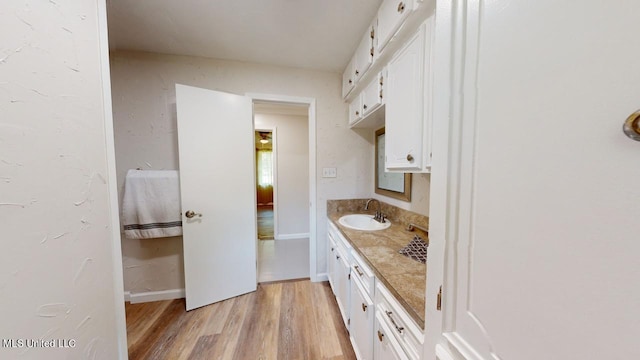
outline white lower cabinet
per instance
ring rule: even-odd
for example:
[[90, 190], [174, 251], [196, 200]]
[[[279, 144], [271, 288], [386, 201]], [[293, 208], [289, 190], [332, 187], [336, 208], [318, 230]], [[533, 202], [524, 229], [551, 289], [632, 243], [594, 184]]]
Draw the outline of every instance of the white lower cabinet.
[[[328, 248], [329, 248], [327, 265], [328, 269], [327, 273], [329, 282], [332, 289], [336, 288], [335, 278], [336, 274], [336, 265], [335, 256], [337, 251], [337, 247], [336, 242], [330, 232], [327, 234]], [[335, 296], [335, 291], [334, 294]]]
[[349, 329], [349, 322], [350, 278], [350, 267], [347, 256], [339, 246], [335, 255], [336, 263], [336, 287], [334, 291], [339, 308], [347, 329]]
[[334, 225], [329, 222], [329, 227], [328, 236], [329, 242], [328, 263], [330, 284], [334, 294], [342, 317], [346, 327], [349, 328], [349, 315], [350, 293], [350, 269], [351, 265], [349, 255], [351, 248], [350, 244], [342, 236]]
[[375, 318], [375, 325], [374, 327], [375, 335], [373, 351], [374, 353], [373, 360], [408, 360], [407, 356], [390, 329], [386, 324], [382, 314], [377, 311]]
[[405, 353], [408, 359], [415, 360], [420, 360], [424, 342], [424, 332], [419, 328], [402, 307], [386, 288], [379, 282], [376, 285], [375, 295], [376, 313], [376, 317], [381, 318], [384, 323], [391, 330], [391, 334], [387, 333], [389, 337], [393, 336]]
[[391, 293], [376, 277], [373, 270], [369, 266], [337, 229], [334, 224], [329, 223], [328, 243], [329, 247], [328, 256], [328, 264], [330, 284], [335, 295], [341, 315], [350, 335], [350, 339], [358, 360], [380, 360], [385, 359], [419, 360], [421, 356], [424, 339], [424, 331], [417, 325]]
[[358, 278], [353, 276], [351, 287], [350, 328], [349, 326], [350, 339], [354, 349], [357, 359], [362, 360], [371, 360], [373, 357], [373, 332], [375, 308], [373, 302]]

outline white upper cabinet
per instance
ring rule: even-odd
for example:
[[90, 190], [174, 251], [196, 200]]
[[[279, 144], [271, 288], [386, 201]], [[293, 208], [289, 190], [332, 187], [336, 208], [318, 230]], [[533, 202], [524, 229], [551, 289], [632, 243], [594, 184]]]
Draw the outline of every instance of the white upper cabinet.
[[373, 40], [374, 31], [372, 26], [370, 26], [363, 36], [357, 49], [355, 55], [355, 63], [354, 74], [357, 81], [362, 77], [372, 64], [374, 55]]
[[362, 117], [362, 98], [361, 94], [358, 94], [349, 105], [349, 125], [353, 125], [359, 121]]
[[343, 73], [342, 80], [342, 93], [343, 97], [348, 96], [353, 89], [355, 85], [355, 57], [351, 59], [351, 60], [345, 69]]
[[362, 94], [362, 110], [363, 116], [366, 116], [377, 109], [379, 106], [383, 104], [383, 92], [382, 88], [384, 81], [383, 71], [379, 75], [374, 78], [364, 90]]
[[418, 31], [390, 62], [387, 68], [386, 97], [386, 147], [385, 151], [387, 171], [410, 172], [429, 172], [431, 159], [430, 134], [430, 50], [431, 28], [434, 19], [430, 18], [420, 27]]
[[377, 39], [378, 37], [377, 48], [378, 52], [382, 51], [396, 32], [400, 27], [404, 21], [412, 11], [414, 7], [414, 0], [384, 0], [378, 11], [378, 18]]

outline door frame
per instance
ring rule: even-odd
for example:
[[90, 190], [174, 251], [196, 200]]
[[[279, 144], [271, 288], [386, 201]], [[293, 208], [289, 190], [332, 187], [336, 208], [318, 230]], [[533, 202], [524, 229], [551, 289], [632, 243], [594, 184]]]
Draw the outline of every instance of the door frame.
[[316, 191], [317, 185], [316, 174], [317, 176], [316, 163], [316, 100], [315, 98], [259, 93], [245, 93], [245, 96], [250, 97], [253, 101], [283, 103], [308, 105], [309, 158], [309, 203], [310, 207], [309, 222], [309, 240], [310, 278], [312, 282], [324, 281], [317, 273], [317, 195]]
[[[277, 205], [278, 201], [277, 198], [278, 194], [277, 189], [277, 178], [278, 180], [277, 171], [277, 127], [267, 127], [255, 128], [255, 111], [253, 114], [254, 132], [271, 132], [272, 136], [272, 162], [273, 184], [273, 221], [274, 241], [277, 236], [278, 232], [278, 227], [277, 223], [278, 217]], [[258, 180], [256, 176], [256, 189]], [[257, 159], [256, 161], [256, 172], [257, 170]], [[256, 224], [256, 229], [258, 228]], [[257, 200], [256, 203], [257, 206]]]
[[120, 211], [118, 194], [113, 116], [111, 90], [111, 83], [109, 49], [107, 11], [106, 1], [97, 1], [97, 7], [98, 47], [99, 45], [102, 88], [102, 96], [104, 116], [104, 130], [107, 168], [106, 175], [109, 198], [110, 225], [112, 243], [111, 248], [111, 255], [114, 292], [115, 322], [115, 335], [118, 346], [117, 352], [120, 359], [128, 359], [128, 351], [126, 321], [123, 269], [122, 250], [120, 227]]

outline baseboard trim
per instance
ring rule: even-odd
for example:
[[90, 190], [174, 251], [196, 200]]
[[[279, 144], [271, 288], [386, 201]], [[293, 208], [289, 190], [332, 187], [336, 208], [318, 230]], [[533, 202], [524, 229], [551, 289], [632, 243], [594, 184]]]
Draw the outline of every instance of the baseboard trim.
[[308, 233], [300, 233], [298, 234], [278, 234], [275, 238], [275, 240], [285, 240], [300, 239], [309, 238], [310, 234]]
[[125, 298], [125, 302], [129, 302], [133, 304], [137, 303], [152, 302], [154, 301], [169, 300], [184, 298], [185, 296], [185, 289], [169, 289], [171, 290], [156, 291], [136, 293], [132, 293], [129, 291], [125, 291], [124, 298]]
[[312, 279], [312, 282], [319, 282], [328, 281], [328, 274], [326, 273], [318, 273], [320, 274], [316, 274], [315, 278]]

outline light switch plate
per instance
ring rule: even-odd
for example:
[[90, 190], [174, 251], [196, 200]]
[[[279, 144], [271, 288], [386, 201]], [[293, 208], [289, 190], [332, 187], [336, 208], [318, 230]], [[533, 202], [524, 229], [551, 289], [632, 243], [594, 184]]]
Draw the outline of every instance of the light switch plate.
[[322, 175], [323, 178], [336, 178], [337, 176], [337, 169], [335, 168], [323, 168]]

